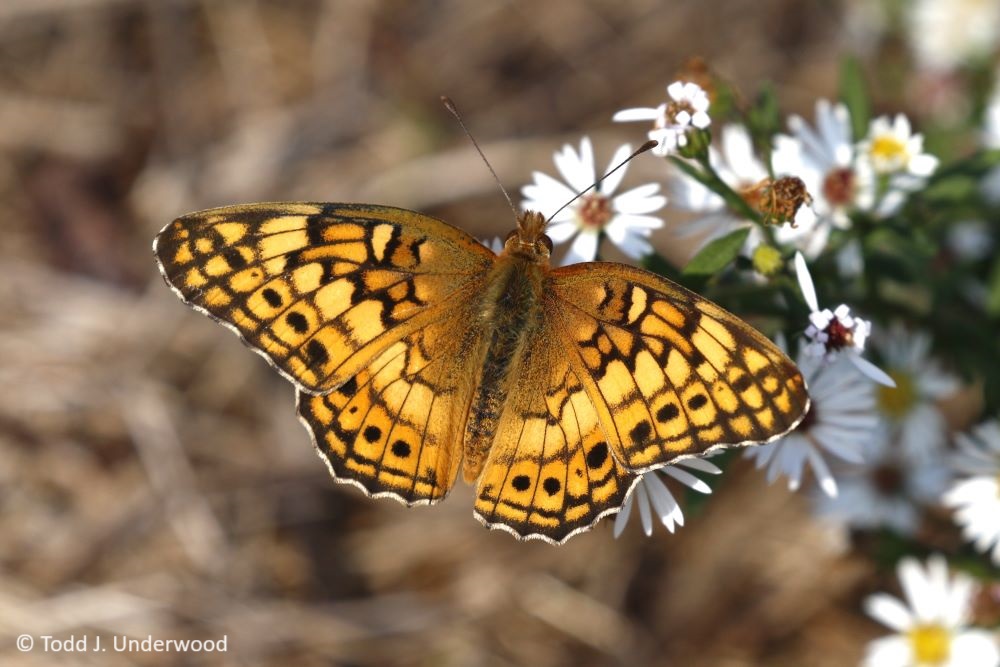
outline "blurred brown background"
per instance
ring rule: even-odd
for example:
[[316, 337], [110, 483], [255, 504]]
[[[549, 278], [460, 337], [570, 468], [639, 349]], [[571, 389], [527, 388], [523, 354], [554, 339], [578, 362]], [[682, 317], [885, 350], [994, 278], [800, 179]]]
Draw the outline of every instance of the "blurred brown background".
[[[492, 179], [437, 98], [454, 97], [507, 188], [515, 193], [535, 169], [552, 172], [551, 151], [590, 133], [602, 165], [620, 142], [641, 142], [643, 128], [609, 122], [615, 109], [656, 104], [685, 59], [698, 54], [749, 97], [764, 80], [774, 81], [786, 109], [809, 115], [816, 97], [835, 95], [839, 57], [851, 47], [846, 7], [825, 1], [508, 0], [504, 2], [317, 0], [2, 0], [0, 8], [0, 661], [5, 665], [512, 665], [839, 666], [856, 664], [867, 641], [883, 632], [860, 612], [864, 595], [894, 584], [809, 517], [808, 499], [768, 485], [742, 461], [712, 483], [717, 492], [677, 535], [643, 536], [636, 523], [616, 542], [609, 521], [557, 548], [485, 531], [471, 516], [472, 493], [463, 485], [442, 506], [409, 510], [332, 483], [294, 415], [293, 390], [227, 331], [184, 307], [163, 284], [152, 262], [150, 240], [175, 215], [210, 206], [261, 200], [372, 201], [423, 210], [482, 236], [503, 235], [513, 221]], [[229, 639], [227, 653], [55, 654], [14, 648], [20, 634], [75, 636]], [[625, 184], [663, 176], [654, 160], [637, 160]], [[668, 256], [680, 254], [666, 229], [653, 239]]]

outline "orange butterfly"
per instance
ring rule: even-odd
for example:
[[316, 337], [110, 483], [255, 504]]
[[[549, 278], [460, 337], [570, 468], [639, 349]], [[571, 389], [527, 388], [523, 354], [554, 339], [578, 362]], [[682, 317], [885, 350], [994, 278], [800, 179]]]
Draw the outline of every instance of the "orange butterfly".
[[521, 213], [499, 256], [447, 223], [408, 210], [367, 204], [281, 203], [223, 207], [183, 216], [165, 227], [153, 243], [163, 277], [185, 303], [228, 326], [298, 388], [298, 412], [335, 480], [355, 485], [373, 497], [390, 497], [409, 505], [432, 504], [446, 497], [461, 469], [465, 480], [476, 484], [475, 515], [484, 525], [559, 544], [618, 510], [641, 472], [722, 447], [772, 441], [798, 425], [810, 403], [801, 373], [778, 348], [749, 325], [709, 301], [657, 275], [626, 265], [602, 262], [552, 268], [544, 218], [536, 212]]

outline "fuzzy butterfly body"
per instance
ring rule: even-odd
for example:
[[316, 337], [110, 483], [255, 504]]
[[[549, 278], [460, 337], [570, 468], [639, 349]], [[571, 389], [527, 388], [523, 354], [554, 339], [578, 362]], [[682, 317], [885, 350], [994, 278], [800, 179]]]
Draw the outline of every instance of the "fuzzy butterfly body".
[[747, 324], [712, 303], [652, 273], [621, 264], [599, 262], [552, 269], [542, 216], [525, 212], [498, 256], [458, 229], [413, 211], [373, 205], [292, 203], [231, 206], [191, 214], [175, 220], [160, 232], [153, 247], [166, 281], [186, 303], [228, 326], [298, 387], [298, 412], [335, 479], [357, 486], [371, 496], [389, 496], [409, 505], [436, 503], [446, 496], [460, 474], [476, 486], [475, 514], [486, 526], [559, 544], [620, 508], [639, 473], [720, 447], [765, 442], [789, 432], [802, 418], [810, 403], [801, 374], [777, 347]]

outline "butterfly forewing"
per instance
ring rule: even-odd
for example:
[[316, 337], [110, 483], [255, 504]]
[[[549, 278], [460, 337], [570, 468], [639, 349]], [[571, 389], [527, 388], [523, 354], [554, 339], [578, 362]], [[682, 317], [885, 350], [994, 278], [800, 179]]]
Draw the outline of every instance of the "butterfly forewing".
[[479, 282], [496, 257], [468, 235], [440, 221], [408, 210], [369, 205], [304, 203], [279, 204], [231, 206], [194, 213], [175, 220], [160, 232], [153, 246], [164, 277], [184, 301], [236, 329], [245, 342], [259, 352], [303, 391], [325, 393], [349, 380], [391, 344], [439, 318], [451, 298]]
[[559, 321], [572, 365], [598, 410], [615, 457], [630, 471], [639, 472], [657, 467], [683, 456], [703, 453], [716, 447], [766, 442], [787, 433], [804, 417], [809, 402], [803, 378], [796, 367], [776, 346], [749, 325], [714, 304], [654, 274], [630, 266], [611, 263], [591, 263], [560, 268], [552, 272], [547, 307], [552, 319]]

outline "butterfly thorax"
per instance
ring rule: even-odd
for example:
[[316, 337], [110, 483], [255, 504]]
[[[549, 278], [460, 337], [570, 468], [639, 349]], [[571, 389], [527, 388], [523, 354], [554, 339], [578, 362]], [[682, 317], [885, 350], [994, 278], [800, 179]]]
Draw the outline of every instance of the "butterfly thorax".
[[482, 363], [470, 407], [463, 447], [465, 479], [470, 482], [478, 478], [495, 435], [509, 391], [517, 380], [512, 373], [523, 361], [527, 342], [542, 323], [542, 302], [545, 280], [549, 270], [548, 260], [549, 252], [543, 241], [544, 235], [527, 242], [515, 232], [508, 239], [504, 250], [498, 258], [486, 281], [488, 285], [478, 309]]

